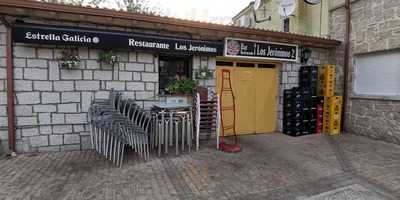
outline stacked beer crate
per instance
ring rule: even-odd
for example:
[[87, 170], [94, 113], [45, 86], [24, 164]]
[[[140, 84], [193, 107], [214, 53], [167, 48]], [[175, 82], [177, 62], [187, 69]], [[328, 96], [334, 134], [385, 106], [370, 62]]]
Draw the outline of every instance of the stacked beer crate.
[[335, 68], [331, 65], [327, 65], [325, 66], [301, 66], [299, 73], [299, 87], [295, 87], [284, 91], [283, 108], [283, 133], [293, 136], [298, 136], [325, 132], [328, 133], [336, 133], [340, 128], [341, 97], [334, 96], [335, 74]]
[[341, 122], [342, 102], [343, 101], [342, 96], [335, 96], [335, 81], [336, 73], [334, 65], [326, 65], [319, 67], [320, 73], [319, 71], [319, 76], [318, 95], [324, 96], [323, 119], [323, 132], [331, 135], [335, 135], [340, 133]]

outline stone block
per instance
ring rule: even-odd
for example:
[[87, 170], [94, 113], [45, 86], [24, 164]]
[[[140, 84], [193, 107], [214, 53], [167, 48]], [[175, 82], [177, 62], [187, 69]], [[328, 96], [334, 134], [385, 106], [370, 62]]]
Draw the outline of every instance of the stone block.
[[29, 140], [32, 147], [40, 147], [47, 146], [49, 145], [48, 136], [33, 136], [35, 137], [30, 137]]
[[93, 98], [93, 94], [90, 92], [82, 92], [82, 99], [81, 106], [82, 112], [86, 112], [88, 111], [91, 104], [92, 98]]
[[98, 81], [77, 81], [75, 82], [76, 86], [76, 90], [83, 91], [96, 91], [100, 89], [100, 82]]
[[13, 70], [14, 80], [24, 79], [23, 78], [23, 68], [14, 68]]
[[86, 80], [93, 80], [94, 76], [93, 75], [93, 71], [89, 70], [84, 70], [83, 73], [83, 79]]
[[46, 146], [44, 147], [38, 147], [38, 151], [41, 152], [45, 153], [46, 152], [59, 152], [60, 150], [60, 146]]
[[45, 48], [39, 48], [38, 50], [37, 48], [38, 56], [39, 58], [50, 59], [54, 58], [53, 57], [53, 49]]
[[73, 102], [77, 103], [80, 102], [81, 93], [79, 92], [63, 92], [61, 95], [61, 102], [64, 103], [75, 103]]
[[59, 65], [58, 61], [49, 61], [49, 80], [60, 80], [60, 74]]
[[47, 80], [48, 78], [47, 79], [48, 74], [48, 70], [47, 69], [31, 68], [25, 68], [24, 71], [24, 78], [30, 80]]
[[22, 137], [27, 137], [38, 136], [39, 134], [39, 129], [37, 128], [30, 128], [26, 129], [22, 129]]
[[18, 116], [32, 116], [33, 114], [33, 110], [32, 106], [24, 105], [15, 105], [15, 115]]
[[0, 68], [0, 79], [6, 79], [7, 77], [7, 72], [6, 68]]
[[17, 117], [17, 124], [18, 126], [31, 125], [37, 125], [37, 117]]
[[95, 98], [100, 99], [104, 99], [109, 98], [109, 93], [111, 92], [107, 91], [99, 91], [95, 93]]
[[158, 82], [159, 78], [159, 74], [157, 73], [144, 73], [140, 74], [142, 75], [142, 81], [145, 82]]
[[137, 60], [138, 62], [147, 63], [154, 63], [154, 55], [152, 54], [140, 52], [138, 53], [137, 54]]
[[74, 82], [72, 81], [55, 81], [54, 84], [54, 91], [62, 92], [69, 91], [73, 91], [74, 89]]
[[52, 132], [52, 126], [41, 126], [39, 127], [40, 135], [48, 135], [52, 134], [53, 130]]
[[80, 142], [80, 135], [78, 134], [65, 134], [64, 137], [64, 144], [79, 144]]
[[126, 70], [129, 71], [135, 71], [140, 72], [145, 70], [145, 64], [141, 63], [127, 63], [126, 66]]
[[13, 61], [14, 68], [23, 68], [27, 67], [27, 59], [25, 58], [14, 58]]
[[132, 91], [143, 91], [145, 88], [145, 83], [141, 82], [129, 82], [125, 83], [127, 84], [127, 90]]
[[0, 116], [3, 117], [7, 116], [7, 106], [0, 106]]
[[133, 80], [136, 81], [141, 81], [141, 73], [137, 72], [133, 72]]
[[78, 114], [66, 114], [66, 123], [71, 124], [78, 124], [87, 123], [87, 114], [85, 113], [82, 113]]
[[4, 126], [4, 127], [8, 126], [8, 118], [6, 117], [0, 117], [0, 126]]
[[102, 70], [104, 71], [94, 71], [93, 76], [95, 80], [112, 80], [112, 71], [106, 71]]
[[120, 71], [119, 74], [119, 80], [131, 81], [133, 79], [132, 76], [132, 72], [122, 71]]
[[40, 102], [40, 93], [38, 92], [19, 92], [15, 95], [17, 96], [17, 100], [18, 104], [39, 104]]
[[21, 46], [14, 46], [14, 48], [13, 52], [15, 57], [24, 58], [33, 58], [37, 55], [36, 54], [35, 48], [31, 47]]
[[34, 81], [33, 83], [33, 87], [35, 91], [52, 91], [53, 89], [52, 82], [48, 81]]
[[36, 113], [48, 113], [55, 112], [57, 111], [56, 106], [57, 105], [34, 105], [33, 107], [33, 111]]
[[79, 133], [85, 131], [85, 125], [73, 125], [73, 132], [75, 133]]
[[136, 61], [137, 55], [136, 57], [136, 52], [129, 52], [128, 58], [129, 56], [128, 61], [131, 62], [136, 62], [137, 60]]
[[61, 79], [64, 80], [81, 80], [83, 78], [82, 71], [80, 70], [69, 70], [69, 69], [67, 70], [61, 69]]
[[42, 104], [61, 103], [60, 102], [60, 93], [56, 92], [43, 92], [41, 95], [42, 100]]
[[62, 145], [63, 143], [63, 135], [50, 135], [49, 138], [50, 145]]
[[0, 105], [6, 105], [7, 103], [7, 93], [5, 92], [0, 92]]
[[154, 92], [141, 91], [137, 91], [139, 92], [136, 92], [136, 100], [154, 100], [155, 96]]
[[56, 125], [54, 126], [53, 127], [53, 134], [68, 134], [73, 132], [72, 129], [72, 125]]
[[65, 122], [65, 114], [56, 113], [52, 113], [52, 124], [64, 124]]
[[100, 69], [100, 63], [96, 60], [86, 60], [86, 69]]
[[155, 72], [155, 65], [153, 64], [146, 64], [145, 67], [145, 71], [148, 72]]
[[46, 125], [52, 124], [51, 123], [51, 114], [49, 113], [39, 113], [38, 116], [39, 120], [39, 124]]
[[106, 89], [109, 90], [114, 89], [120, 91], [124, 91], [126, 87], [125, 86], [125, 82], [115, 81], [107, 81], [106, 84]]
[[75, 144], [71, 145], [64, 145], [60, 147], [61, 151], [77, 151], [81, 150], [80, 148], [80, 144]]
[[33, 82], [28, 80], [15, 80], [14, 83], [14, 90], [18, 92], [19, 92], [23, 91], [28, 92], [33, 90]]
[[58, 108], [58, 112], [61, 113], [72, 113], [77, 112], [77, 104], [75, 103], [70, 103], [66, 104], [58, 104], [57, 106]]
[[47, 60], [41, 59], [27, 59], [27, 67], [32, 68], [47, 68], [48, 66], [47, 64]]

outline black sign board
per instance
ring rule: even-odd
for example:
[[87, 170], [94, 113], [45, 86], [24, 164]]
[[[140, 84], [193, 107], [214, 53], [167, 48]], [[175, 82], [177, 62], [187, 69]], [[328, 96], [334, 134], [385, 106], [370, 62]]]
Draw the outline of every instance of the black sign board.
[[229, 57], [240, 58], [263, 59], [274, 60], [291, 61], [298, 62], [298, 45], [289, 44], [277, 43], [258, 41], [241, 39], [231, 38], [226, 38], [224, 52], [224, 56]]
[[160, 36], [130, 33], [131, 32], [112, 31], [77, 27], [55, 26], [41, 25], [37, 24], [19, 23], [21, 24], [16, 24], [13, 30], [14, 42], [54, 45], [64, 45], [83, 46], [102, 49], [121, 49], [146, 50], [156, 52], [166, 52], [191, 55], [202, 55], [217, 56], [222, 55], [222, 50], [223, 46], [222, 42], [203, 41], [199, 40], [184, 39]]

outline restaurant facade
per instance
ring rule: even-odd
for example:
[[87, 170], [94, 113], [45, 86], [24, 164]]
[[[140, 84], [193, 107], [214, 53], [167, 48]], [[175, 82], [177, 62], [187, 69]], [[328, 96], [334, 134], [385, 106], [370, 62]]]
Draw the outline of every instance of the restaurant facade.
[[[1, 15], [0, 34], [0, 139], [2, 146], [19, 153], [73, 150], [83, 150], [91, 148], [90, 142], [87, 111], [93, 98], [107, 98], [111, 89], [121, 91], [128, 97], [134, 99], [143, 107], [149, 108], [164, 95], [168, 80], [177, 76], [196, 79], [200, 85], [206, 87], [210, 95], [220, 88], [220, 69], [232, 69], [234, 90], [237, 97], [239, 134], [270, 133], [281, 130], [282, 118], [282, 102], [283, 90], [297, 86], [299, 68], [303, 65], [335, 64], [336, 47], [341, 43], [335, 40], [287, 33], [184, 20], [159, 16], [124, 12], [120, 11], [18, 0], [12, 1], [0, 0], [0, 11]], [[111, 52], [119, 59], [115, 62], [105, 63], [101, 58]], [[198, 74], [203, 68], [211, 71], [212, 75], [206, 78], [198, 78]], [[342, 72], [338, 66], [338, 77]], [[336, 87], [342, 88], [339, 82]]]

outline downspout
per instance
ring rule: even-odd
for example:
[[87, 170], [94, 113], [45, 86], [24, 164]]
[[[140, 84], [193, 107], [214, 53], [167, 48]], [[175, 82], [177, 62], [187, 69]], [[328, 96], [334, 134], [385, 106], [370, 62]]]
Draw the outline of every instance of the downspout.
[[6, 27], [7, 28], [6, 45], [6, 53], [7, 75], [7, 104], [8, 126], [8, 143], [10, 151], [14, 153], [16, 152], [15, 137], [15, 124], [14, 119], [15, 121], [14, 114], [14, 94], [13, 61], [13, 49], [12, 28], [12, 24], [11, 24], [2, 16], [0, 19]]
[[346, 117], [348, 98], [348, 92], [349, 74], [349, 70], [350, 44], [351, 24], [351, 4], [350, 0], [346, 0], [345, 2], [346, 16], [346, 24], [344, 53], [344, 69], [343, 96], [343, 100], [342, 117], [341, 130], [344, 131], [344, 125], [346, 121]]

